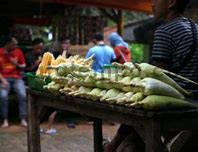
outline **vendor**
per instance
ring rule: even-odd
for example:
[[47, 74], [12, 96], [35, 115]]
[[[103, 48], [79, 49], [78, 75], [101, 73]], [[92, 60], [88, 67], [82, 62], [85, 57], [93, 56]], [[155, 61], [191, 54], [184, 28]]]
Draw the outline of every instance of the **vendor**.
[[[155, 33], [154, 44], [152, 54], [152, 62], [157, 66], [162, 68], [167, 69], [178, 74], [194, 81], [198, 82], [198, 44], [197, 46], [198, 25], [192, 21], [182, 15], [186, 7], [190, 0], [153, 0], [152, 5], [154, 16], [158, 19], [162, 20], [165, 23], [157, 29]], [[125, 125], [121, 125], [117, 133], [111, 142], [106, 144], [104, 148], [104, 152], [113, 152], [117, 149], [127, 136], [131, 135], [133, 139], [134, 145], [130, 150], [133, 151], [141, 152], [145, 151], [143, 142], [133, 128], [129, 126]], [[198, 101], [196, 96], [197, 94], [198, 88], [197, 86], [193, 86], [188, 83], [184, 81], [179, 81], [175, 79], [183, 88], [194, 92], [195, 96], [190, 96], [191, 100]], [[175, 136], [172, 133], [171, 136]]]

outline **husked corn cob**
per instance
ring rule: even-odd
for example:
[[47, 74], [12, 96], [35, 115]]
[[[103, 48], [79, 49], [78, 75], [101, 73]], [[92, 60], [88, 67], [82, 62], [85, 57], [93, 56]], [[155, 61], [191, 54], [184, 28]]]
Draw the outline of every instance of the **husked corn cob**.
[[52, 53], [48, 52], [47, 52], [43, 54], [42, 60], [36, 72], [37, 75], [46, 75], [50, 74], [47, 69], [50, 64], [51, 66], [51, 63], [54, 59], [54, 57]]

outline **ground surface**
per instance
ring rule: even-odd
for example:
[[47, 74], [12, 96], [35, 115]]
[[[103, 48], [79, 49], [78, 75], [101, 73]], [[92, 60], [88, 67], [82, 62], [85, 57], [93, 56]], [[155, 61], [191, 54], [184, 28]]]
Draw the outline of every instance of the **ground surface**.
[[[54, 127], [57, 129], [57, 133], [53, 135], [49, 135], [42, 133], [41, 134], [41, 144], [42, 152], [93, 152], [93, 128], [91, 124], [87, 124], [87, 122], [82, 120], [77, 123], [78, 124], [75, 129], [71, 129], [67, 127], [65, 123], [56, 123]], [[10, 124], [12, 125], [8, 128], [4, 129], [0, 128], [0, 152], [27, 152], [27, 136], [26, 129], [22, 127], [17, 124]], [[117, 124], [111, 127], [108, 123], [104, 123], [103, 126], [103, 134], [106, 136], [113, 137], [113, 136], [117, 129], [119, 125]], [[45, 123], [42, 127], [42, 128], [46, 128], [46, 124]]]

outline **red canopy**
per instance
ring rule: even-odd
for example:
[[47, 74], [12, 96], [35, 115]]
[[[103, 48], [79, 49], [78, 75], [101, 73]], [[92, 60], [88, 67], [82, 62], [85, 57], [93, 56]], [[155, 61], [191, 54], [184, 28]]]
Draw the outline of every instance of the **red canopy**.
[[151, 0], [41, 0], [32, 0], [35, 1], [45, 3], [52, 3], [63, 4], [68, 5], [66, 4], [78, 5], [91, 6], [100, 7], [104, 8], [104, 7], [120, 9], [124, 9], [129, 10], [138, 11], [151, 13]]

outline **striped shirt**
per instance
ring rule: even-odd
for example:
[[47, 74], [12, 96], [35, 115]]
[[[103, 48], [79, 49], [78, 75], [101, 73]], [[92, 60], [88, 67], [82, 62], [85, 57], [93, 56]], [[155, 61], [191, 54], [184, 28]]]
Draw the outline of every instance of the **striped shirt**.
[[[154, 44], [152, 54], [152, 60], [155, 61], [165, 61], [169, 66], [169, 70], [173, 72], [179, 66], [186, 56], [191, 50], [190, 49], [193, 43], [193, 39], [192, 28], [190, 22], [187, 18], [182, 17], [178, 17], [170, 22], [161, 26], [156, 30], [155, 35]], [[177, 74], [178, 74], [194, 81], [198, 82], [198, 41], [197, 43], [197, 47], [195, 52], [188, 63], [181, 68]], [[174, 79], [183, 87], [187, 89], [189, 89], [189, 83], [179, 79]], [[196, 23], [196, 29], [197, 41], [198, 39], [198, 26]], [[190, 86], [190, 90], [198, 90], [195, 86], [191, 87]]]

